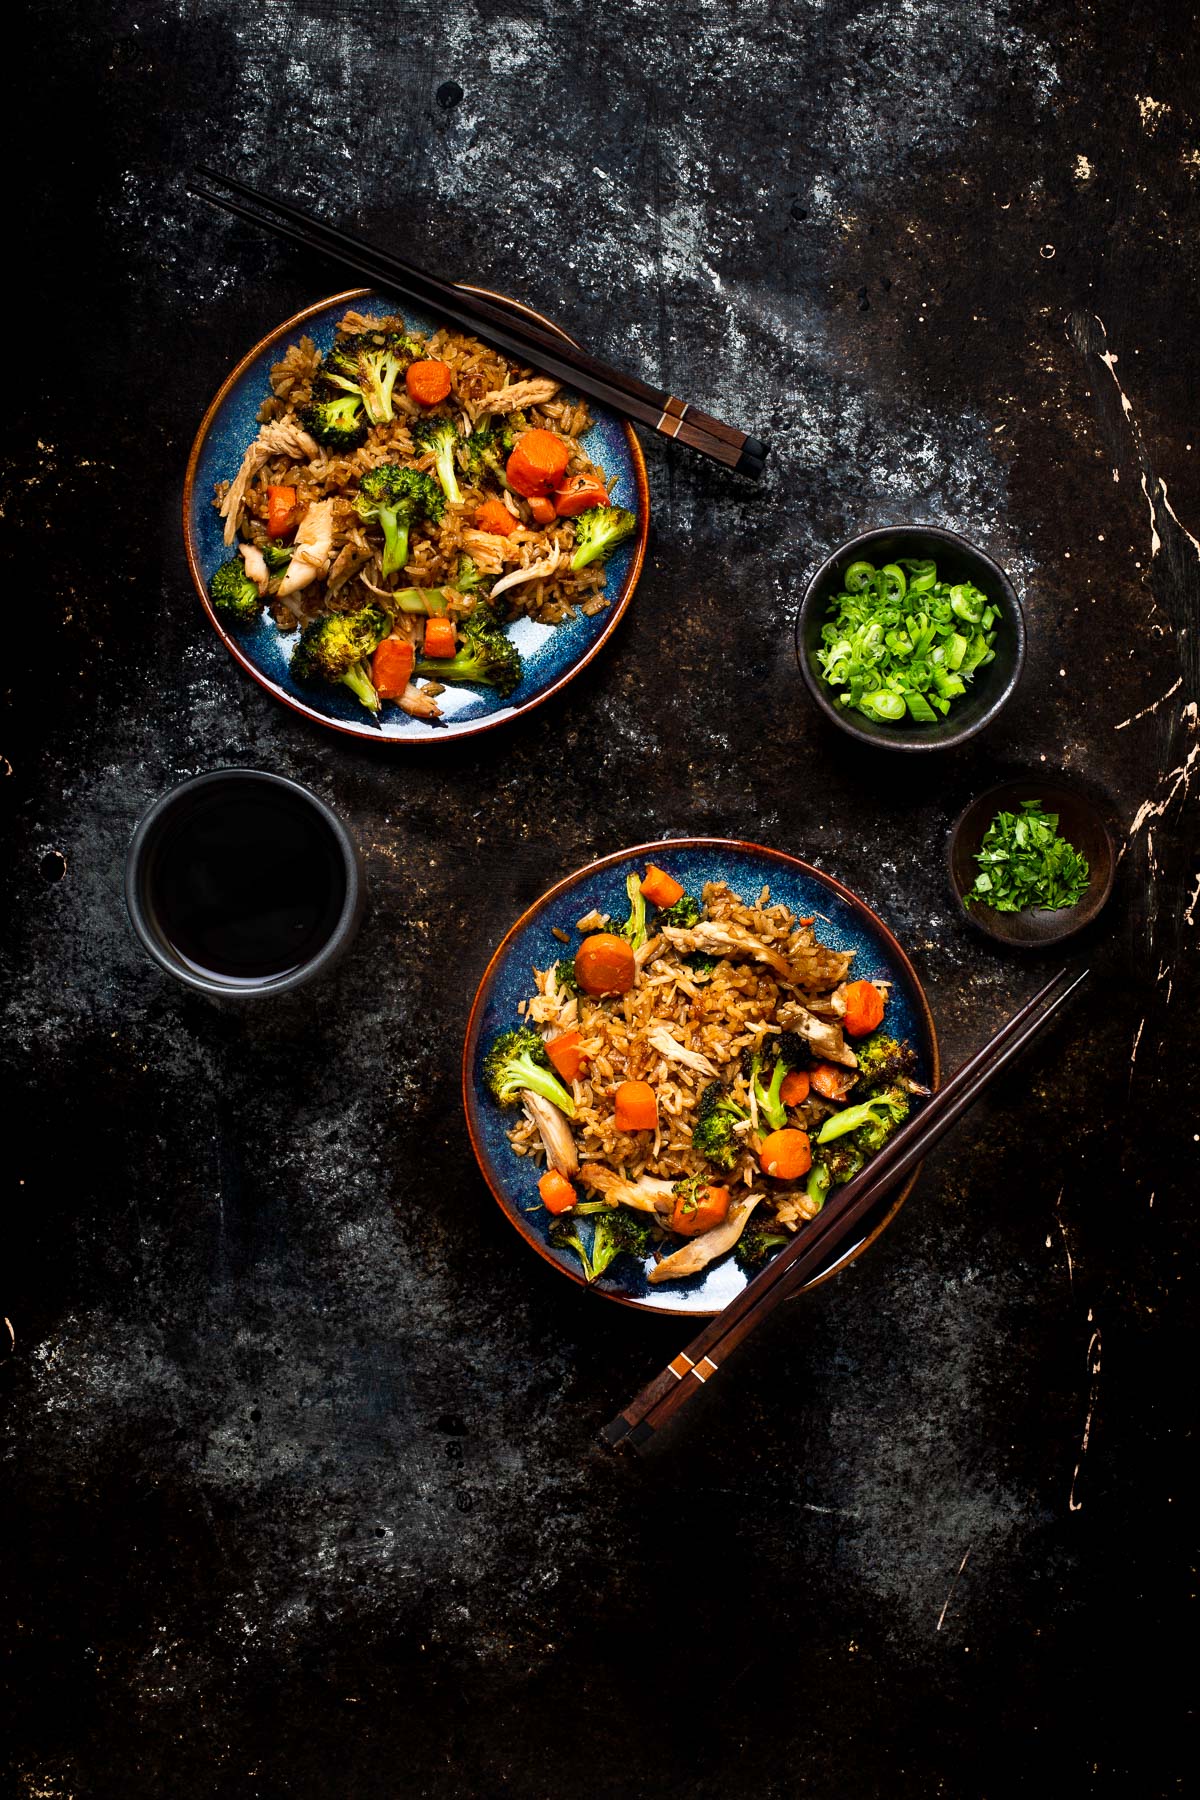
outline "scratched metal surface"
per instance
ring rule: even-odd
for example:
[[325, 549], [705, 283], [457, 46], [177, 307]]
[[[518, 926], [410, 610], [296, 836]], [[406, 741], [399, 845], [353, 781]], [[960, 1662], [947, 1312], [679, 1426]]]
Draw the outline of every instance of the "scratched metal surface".
[[[51, 0], [25, 13], [24, 160], [6, 221], [33, 319], [89, 351], [23, 350], [8, 374], [29, 396], [4, 464], [8, 607], [33, 608], [29, 658], [5, 680], [7, 1211], [3, 1242], [4, 1632], [7, 1791], [20, 1795], [811, 1796], [1181, 1792], [1185, 1665], [1169, 1647], [1188, 1595], [1195, 1131], [1200, 464], [1194, 315], [1200, 147], [1192, 9], [1076, 8], [1058, 0], [609, 4], [451, 0], [438, 8], [159, 0], [83, 10]], [[975, 939], [951, 912], [941, 861], [948, 823], [982, 784], [1043, 761], [1091, 782], [1110, 802], [1125, 848], [1111, 911], [1080, 950], [1095, 977], [1065, 1028], [960, 1129], [873, 1253], [751, 1343], [676, 1433], [642, 1464], [595, 1453], [595, 1430], [678, 1345], [678, 1327], [589, 1303], [519, 1244], [474, 1171], [457, 1106], [457, 1054], [470, 996], [491, 948], [521, 907], [586, 858], [661, 832], [739, 832], [809, 857], [859, 891], [903, 937], [928, 987], [950, 1063], [972, 1050], [1045, 971]], [[189, 204], [180, 176], [199, 157], [230, 163], [444, 268], [530, 300], [612, 357], [774, 440], [769, 479], [747, 488], [659, 442], [648, 444], [655, 539], [634, 610], [585, 679], [503, 738], [403, 764], [305, 728], [242, 677], [203, 623], [188, 587], [176, 517], [184, 457], [202, 408], [233, 358], [280, 317], [339, 285], [340, 275]], [[372, 910], [337, 986], [255, 1012], [218, 1011], [171, 987], [130, 942], [118, 891], [123, 848], [140, 809], [172, 779], [230, 761], [285, 770], [338, 804], [362, 838]], [[804, 571], [859, 526], [935, 518], [981, 541], [1014, 573], [1029, 612], [1029, 673], [1005, 719], [959, 754], [900, 770], [827, 734], [796, 681], [790, 627]]]

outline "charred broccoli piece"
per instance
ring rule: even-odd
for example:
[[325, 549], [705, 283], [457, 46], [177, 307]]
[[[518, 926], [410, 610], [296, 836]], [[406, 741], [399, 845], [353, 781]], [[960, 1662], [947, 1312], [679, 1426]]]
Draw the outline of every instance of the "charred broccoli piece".
[[349, 451], [361, 444], [366, 435], [367, 421], [362, 415], [362, 396], [341, 394], [335, 397], [318, 401], [301, 410], [299, 417], [306, 429], [318, 443], [336, 450]]
[[908, 1094], [898, 1086], [893, 1086], [860, 1103], [845, 1107], [825, 1120], [817, 1136], [817, 1144], [824, 1145], [852, 1134], [856, 1143], [867, 1154], [874, 1154], [888, 1139], [909, 1114], [911, 1104]]
[[516, 1104], [523, 1089], [537, 1094], [557, 1107], [568, 1117], [575, 1117], [575, 1104], [572, 1096], [554, 1074], [540, 1033], [532, 1027], [522, 1026], [508, 1030], [496, 1039], [484, 1059], [483, 1070], [485, 1084], [496, 1100], [503, 1106]]
[[417, 674], [448, 682], [465, 682], [494, 687], [503, 698], [509, 696], [522, 679], [522, 664], [519, 652], [487, 609], [479, 607], [463, 624], [463, 639], [455, 658], [419, 659], [414, 670]]
[[406, 565], [409, 555], [409, 536], [412, 523], [419, 516], [438, 523], [444, 511], [445, 502], [437, 486], [428, 475], [390, 463], [384, 463], [362, 475], [354, 504], [362, 519], [381, 525], [384, 537], [382, 571], [385, 577]]
[[752, 1220], [738, 1240], [735, 1251], [735, 1260], [748, 1273], [754, 1273], [765, 1264], [777, 1249], [789, 1241], [789, 1234], [784, 1231], [771, 1232], [765, 1225], [759, 1226]]
[[379, 425], [394, 418], [393, 392], [397, 380], [419, 352], [419, 346], [403, 334], [389, 331], [370, 331], [340, 339], [326, 356], [321, 372], [324, 382], [359, 398], [371, 423]]
[[615, 1207], [604, 1211], [596, 1217], [590, 1254], [591, 1270], [590, 1280], [596, 1280], [620, 1254], [629, 1254], [641, 1259], [649, 1253], [652, 1241], [652, 1226], [645, 1215], [623, 1207]]
[[620, 507], [604, 506], [591, 508], [578, 515], [576, 522], [576, 548], [571, 564], [572, 569], [577, 571], [594, 561], [606, 558], [613, 548], [631, 534], [637, 525], [634, 513]]
[[470, 482], [481, 488], [489, 475], [502, 486], [507, 487], [506, 462], [515, 444], [515, 434], [507, 420], [492, 415], [477, 425], [466, 440], [460, 443], [459, 450], [462, 466]]
[[595, 1277], [588, 1250], [579, 1234], [579, 1223], [571, 1212], [553, 1218], [548, 1231], [549, 1242], [557, 1248], [574, 1252], [581, 1263], [586, 1281], [590, 1283]]
[[735, 1123], [750, 1116], [728, 1094], [720, 1081], [712, 1081], [701, 1093], [691, 1147], [726, 1172], [733, 1167], [741, 1144], [733, 1129]]
[[422, 418], [412, 428], [413, 441], [419, 451], [432, 454], [435, 459], [438, 480], [447, 501], [453, 505], [463, 505], [463, 497], [457, 481], [454, 464], [456, 448], [460, 440], [454, 420], [444, 417]]
[[858, 1088], [860, 1092], [873, 1092], [892, 1085], [903, 1079], [915, 1079], [918, 1061], [917, 1053], [909, 1043], [877, 1031], [863, 1043], [855, 1046], [858, 1065]]
[[269, 571], [273, 574], [280, 573], [287, 569], [294, 553], [294, 546], [285, 545], [270, 540], [261, 550]]
[[371, 605], [352, 612], [324, 615], [308, 624], [301, 634], [291, 661], [291, 673], [300, 682], [321, 681], [332, 685], [343, 684], [349, 687], [363, 706], [374, 715], [380, 711], [380, 700], [370, 677], [367, 659], [390, 630], [390, 620], [381, 608]]
[[459, 559], [456, 577], [452, 584], [459, 593], [466, 596], [475, 592], [482, 585], [483, 578], [472, 558], [463, 554]]
[[555, 977], [556, 985], [559, 991], [578, 996], [582, 992], [575, 973], [574, 958], [565, 958], [558, 961], [555, 966]]
[[626, 878], [626, 889], [630, 904], [630, 913], [619, 932], [636, 949], [643, 945], [647, 940], [646, 917], [646, 901], [642, 892], [640, 876], [633, 872]]
[[[741, 1060], [743, 1073], [748, 1082], [752, 1082], [759, 1112], [772, 1130], [781, 1130], [787, 1125], [786, 1109], [780, 1097], [780, 1088], [787, 1073], [793, 1069], [810, 1067], [812, 1060], [811, 1052], [805, 1040], [795, 1033], [785, 1032], [761, 1041], [757, 1047], [743, 1052]], [[768, 1086], [764, 1088], [759, 1077], [769, 1066], [772, 1070]]]
[[221, 620], [237, 629], [243, 629], [258, 623], [262, 602], [254, 583], [249, 577], [242, 557], [236, 553], [215, 570], [209, 582], [208, 591], [213, 608]]

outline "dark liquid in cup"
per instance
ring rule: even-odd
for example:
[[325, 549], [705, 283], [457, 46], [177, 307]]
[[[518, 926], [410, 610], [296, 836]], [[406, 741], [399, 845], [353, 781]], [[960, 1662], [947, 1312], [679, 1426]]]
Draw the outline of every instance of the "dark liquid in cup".
[[346, 875], [340, 847], [322, 817], [291, 791], [271, 784], [242, 780], [205, 788], [182, 802], [178, 813], [167, 821], [149, 871], [148, 896], [157, 926], [176, 954], [196, 972], [226, 981], [254, 983], [287, 974], [313, 959], [335, 931], [346, 896]]

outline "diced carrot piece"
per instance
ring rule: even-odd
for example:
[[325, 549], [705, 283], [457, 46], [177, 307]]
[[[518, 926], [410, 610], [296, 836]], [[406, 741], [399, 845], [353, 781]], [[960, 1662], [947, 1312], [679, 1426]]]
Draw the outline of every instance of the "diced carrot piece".
[[495, 535], [508, 536], [518, 529], [519, 522], [500, 500], [490, 497], [479, 508], [476, 517], [477, 528], [481, 531]]
[[724, 1186], [697, 1187], [694, 1196], [676, 1195], [669, 1223], [670, 1230], [681, 1235], [695, 1236], [723, 1222], [731, 1204], [731, 1191]]
[[634, 984], [636, 977], [636, 961], [633, 949], [625, 938], [609, 933], [596, 933], [584, 939], [577, 952], [574, 961], [575, 976], [583, 991], [595, 997], [628, 991]]
[[769, 1134], [763, 1141], [759, 1150], [760, 1166], [767, 1175], [780, 1180], [794, 1180], [807, 1173], [811, 1167], [811, 1147], [807, 1132], [794, 1128], [786, 1128]]
[[641, 883], [643, 895], [657, 908], [667, 908], [675, 904], [684, 894], [684, 887], [665, 871], [653, 864], [649, 864]]
[[558, 517], [572, 517], [591, 508], [609, 505], [608, 493], [604, 486], [593, 477], [579, 474], [560, 484], [554, 489], [554, 509]]
[[535, 524], [546, 526], [553, 522], [556, 515], [553, 502], [546, 496], [536, 494], [527, 498], [531, 516]]
[[506, 472], [509, 485], [524, 497], [547, 494], [565, 473], [569, 457], [567, 445], [552, 433], [542, 429], [533, 429], [522, 434], [506, 462]]
[[810, 1091], [810, 1077], [806, 1071], [794, 1070], [785, 1075], [779, 1090], [780, 1098], [784, 1106], [797, 1106], [807, 1099]]
[[823, 1097], [834, 1100], [844, 1100], [855, 1078], [853, 1071], [825, 1062], [817, 1064], [810, 1072], [811, 1087]]
[[538, 1184], [539, 1194], [548, 1212], [560, 1214], [572, 1208], [577, 1203], [577, 1194], [573, 1184], [555, 1170], [549, 1168], [541, 1177]]
[[411, 679], [415, 662], [415, 648], [408, 640], [389, 636], [381, 642], [374, 654], [372, 666], [372, 682], [382, 699], [400, 699]]
[[267, 527], [268, 535], [273, 538], [283, 537], [293, 525], [297, 501], [297, 489], [292, 485], [269, 485], [267, 489], [268, 506]]
[[875, 984], [867, 980], [858, 980], [847, 985], [843, 990], [844, 1007], [843, 1026], [846, 1034], [852, 1037], [866, 1036], [878, 1027], [883, 1020], [885, 1007], [883, 995]]
[[453, 621], [443, 617], [431, 617], [426, 620], [424, 639], [424, 655], [428, 658], [453, 658], [456, 653], [457, 644]]
[[658, 1111], [657, 1100], [653, 1089], [648, 1083], [640, 1081], [624, 1081], [617, 1087], [614, 1099], [614, 1121], [618, 1130], [626, 1132], [657, 1129]]
[[581, 1035], [577, 1029], [560, 1035], [546, 1042], [547, 1056], [555, 1069], [565, 1082], [572, 1082], [576, 1079], [583, 1059], [580, 1047]]
[[412, 362], [405, 374], [406, 389], [410, 397], [420, 405], [427, 407], [440, 403], [450, 394], [452, 382], [450, 366], [437, 358]]

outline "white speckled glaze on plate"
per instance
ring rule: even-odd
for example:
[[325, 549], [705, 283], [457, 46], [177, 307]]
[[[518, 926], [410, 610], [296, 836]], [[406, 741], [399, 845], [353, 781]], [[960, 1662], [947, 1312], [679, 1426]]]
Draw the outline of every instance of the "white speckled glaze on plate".
[[[439, 700], [444, 717], [438, 722], [414, 719], [386, 703], [377, 724], [345, 689], [299, 685], [288, 666], [299, 634], [279, 632], [266, 612], [249, 632], [233, 632], [216, 617], [206, 593], [214, 569], [231, 554], [223, 539], [223, 522], [211, 503], [216, 482], [232, 479], [258, 430], [257, 411], [270, 392], [268, 371], [289, 344], [308, 334], [323, 351], [331, 345], [337, 323], [348, 308], [400, 313], [422, 334], [436, 330], [436, 320], [409, 304], [360, 288], [328, 298], [283, 322], [237, 364], [206, 412], [189, 458], [184, 490], [183, 525], [188, 562], [206, 615], [234, 658], [268, 691], [312, 720], [364, 740], [397, 744], [436, 743], [480, 732], [519, 716], [566, 684], [589, 662], [616, 626], [636, 587], [644, 554], [649, 516], [648, 489], [641, 449], [631, 428], [614, 414], [592, 406], [594, 423], [581, 440], [588, 455], [614, 480], [613, 501], [637, 514], [639, 529], [608, 558], [605, 610], [591, 619], [580, 616], [557, 628], [519, 619], [508, 628], [525, 662], [522, 682], [507, 700], [484, 688], [448, 687]], [[555, 329], [551, 322], [502, 296], [491, 296]]]
[[[698, 897], [705, 882], [724, 881], [742, 898], [756, 897], [764, 885], [798, 916], [816, 915], [819, 940], [836, 949], [855, 949], [854, 976], [893, 982], [886, 1018], [889, 1030], [912, 1043], [919, 1056], [918, 1078], [935, 1089], [939, 1079], [938, 1047], [932, 1017], [919, 979], [895, 937], [873, 911], [836, 880], [789, 854], [755, 845], [720, 839], [677, 839], [624, 849], [565, 878], [532, 906], [509, 931], [490, 962], [475, 996], [464, 1045], [463, 1088], [468, 1128], [479, 1165], [500, 1206], [527, 1242], [566, 1275], [586, 1287], [575, 1255], [552, 1246], [548, 1238], [549, 1216], [541, 1206], [536, 1185], [542, 1165], [515, 1154], [506, 1136], [517, 1114], [496, 1104], [482, 1082], [482, 1061], [495, 1036], [520, 1022], [516, 1006], [533, 992], [532, 968], [545, 968], [579, 945], [575, 922], [595, 907], [623, 918], [628, 906], [625, 879], [652, 858]], [[657, 1286], [649, 1284], [646, 1265], [621, 1256], [591, 1290], [609, 1298], [650, 1311], [710, 1315], [723, 1309], [746, 1284], [747, 1278], [731, 1252], [695, 1277]], [[877, 1214], [849, 1246], [838, 1251], [808, 1285], [815, 1285], [860, 1254], [894, 1216], [916, 1180], [915, 1171], [897, 1194], [884, 1198]], [[568, 934], [569, 945], [552, 935], [555, 927]]]

